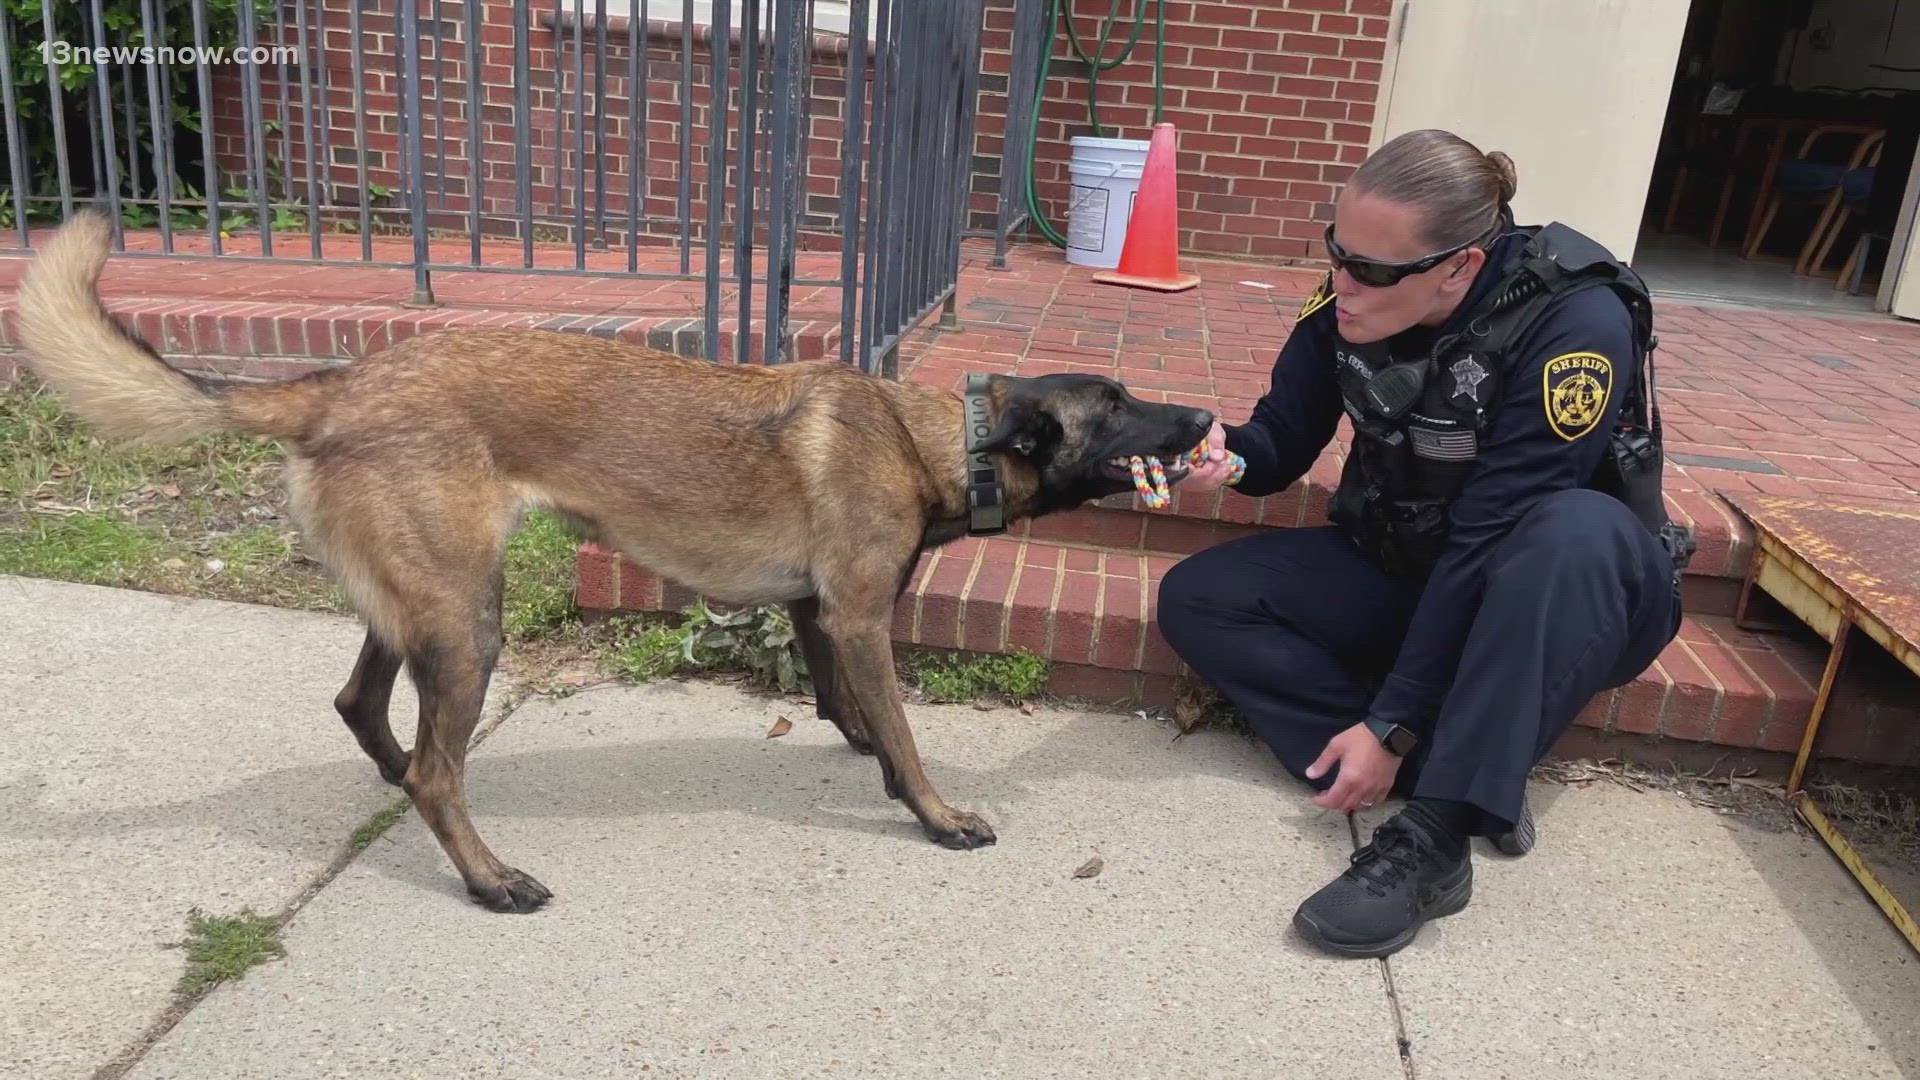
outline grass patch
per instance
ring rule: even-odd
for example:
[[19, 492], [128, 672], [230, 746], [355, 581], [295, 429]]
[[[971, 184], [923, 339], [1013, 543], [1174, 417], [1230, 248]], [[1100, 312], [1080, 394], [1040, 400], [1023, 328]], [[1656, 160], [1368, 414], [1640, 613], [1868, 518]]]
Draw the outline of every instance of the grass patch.
[[608, 672], [628, 682], [650, 682], [676, 675], [691, 666], [687, 653], [690, 634], [685, 626], [652, 618], [619, 617], [608, 620], [607, 628], [614, 638], [604, 662]]
[[280, 927], [277, 919], [247, 911], [235, 916], [208, 916], [195, 908], [189, 915], [189, 935], [183, 946], [186, 950], [188, 966], [177, 986], [177, 992], [187, 995], [197, 995], [223, 982], [237, 978], [253, 967], [267, 960], [286, 956], [285, 949], [278, 937]]
[[0, 531], [0, 573], [105, 585], [120, 585], [146, 577], [158, 563], [167, 546], [152, 531], [102, 510], [59, 516], [33, 516]]
[[502, 614], [504, 635], [511, 641], [544, 637], [577, 620], [574, 587], [579, 536], [560, 519], [542, 510], [530, 513], [522, 527], [509, 543], [505, 558], [506, 585]]
[[[307, 557], [285, 506], [283, 448], [275, 442], [236, 435], [214, 436], [167, 448], [130, 447], [97, 438], [28, 375], [0, 389], [0, 573], [345, 614], [352, 610], [323, 567]], [[577, 621], [573, 581], [576, 537], [558, 517], [535, 511], [507, 546], [502, 621], [508, 642], [550, 638]]]
[[[609, 637], [602, 660], [602, 669], [627, 682], [648, 682], [681, 675], [740, 674], [754, 687], [793, 693], [813, 694], [812, 679], [786, 607], [780, 603], [719, 613], [701, 599], [677, 616], [660, 614], [610, 619], [604, 627]], [[1018, 703], [1041, 698], [1051, 672], [1047, 659], [1024, 651], [1012, 655], [916, 652], [905, 654], [899, 675], [904, 685], [917, 687], [926, 700], [939, 703], [968, 702], [999, 698]]]
[[346, 611], [344, 600], [320, 567], [300, 553], [280, 485], [281, 447], [274, 442], [233, 435], [214, 436], [164, 448], [126, 446], [97, 438], [26, 374], [0, 392], [0, 573], [328, 611]]
[[1048, 681], [1050, 666], [1046, 659], [1024, 650], [1010, 655], [918, 652], [911, 655], [907, 666], [913, 680], [931, 702], [967, 702], [1000, 697], [1016, 702], [1029, 701], [1040, 697]]

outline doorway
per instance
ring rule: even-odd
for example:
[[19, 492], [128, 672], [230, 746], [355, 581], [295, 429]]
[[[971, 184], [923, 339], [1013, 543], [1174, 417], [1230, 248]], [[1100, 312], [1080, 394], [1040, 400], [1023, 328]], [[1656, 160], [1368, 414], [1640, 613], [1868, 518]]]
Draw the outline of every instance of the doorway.
[[1694, 0], [1690, 5], [1637, 239], [1634, 264], [1655, 291], [1674, 298], [1788, 310], [1861, 313], [1888, 310], [1891, 279], [1908, 263], [1907, 207], [1920, 128], [1920, 0]]

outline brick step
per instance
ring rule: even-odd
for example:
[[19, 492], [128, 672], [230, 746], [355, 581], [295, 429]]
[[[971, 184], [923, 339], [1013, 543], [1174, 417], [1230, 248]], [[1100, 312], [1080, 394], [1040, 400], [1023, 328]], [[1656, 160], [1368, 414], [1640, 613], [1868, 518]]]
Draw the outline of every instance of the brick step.
[[[1324, 524], [1337, 474], [1337, 465], [1330, 480], [1316, 475], [1338, 459], [1339, 449], [1331, 446], [1312, 473], [1280, 493], [1255, 499], [1218, 491], [1183, 498], [1176, 485], [1168, 507], [1151, 511], [1135, 492], [1110, 497], [1073, 512], [1030, 523], [1029, 535], [1037, 539], [1063, 540], [1100, 546], [1189, 554], [1213, 543], [1263, 528]], [[1705, 576], [1739, 578], [1745, 574], [1752, 551], [1751, 529], [1719, 496], [1694, 490], [1688, 481], [1675, 473], [1667, 494], [1668, 511], [1676, 520], [1693, 525], [1699, 547], [1688, 573]]]
[[[246, 302], [160, 298], [107, 298], [107, 309], [167, 356], [232, 374], [273, 376], [292, 373], [315, 364], [348, 362], [413, 336], [448, 328], [522, 327], [588, 334], [694, 356], [704, 354], [704, 321], [682, 315], [505, 310], [457, 306], [414, 309], [388, 304], [326, 304], [277, 301]], [[797, 311], [788, 326], [800, 359], [822, 359], [839, 346], [838, 316], [811, 319]], [[0, 352], [23, 348], [12, 295], [0, 296]], [[764, 343], [764, 323], [756, 319], [750, 328], [749, 359], [758, 363]], [[731, 361], [735, 347], [730, 318], [722, 318], [720, 357]]]
[[[1260, 524], [1177, 513], [1172, 506], [1159, 511], [1147, 509], [1135, 499], [1105, 500], [1073, 511], [1020, 522], [1008, 532], [1012, 538], [1125, 553], [1183, 557], [1217, 544], [1275, 528], [1325, 524], [1325, 492], [1301, 494], [1301, 513], [1276, 524]], [[1736, 565], [1728, 565], [1727, 560], [1696, 557], [1682, 580], [1685, 609], [1694, 614], [1730, 617], [1736, 609], [1745, 557]], [[1700, 537], [1703, 548], [1711, 541], [1729, 544], [1729, 533], [1723, 532], [1716, 537]], [[1254, 500], [1238, 499], [1244, 505]]]
[[[892, 636], [898, 645], [992, 653], [1030, 651], [1054, 662], [1050, 693], [1121, 707], [1168, 707], [1181, 665], [1152, 622], [1152, 608], [1160, 580], [1176, 557], [1138, 552], [1122, 552], [1012, 537], [963, 539], [923, 559], [896, 610]], [[1694, 615], [1659, 661], [1631, 684], [1598, 697], [1581, 715], [1579, 724], [1606, 734], [1640, 734], [1729, 747], [1789, 752], [1797, 747], [1811, 709], [1824, 660], [1823, 647], [1783, 636], [1742, 633], [1722, 617]], [[695, 595], [590, 543], [580, 549], [578, 602], [589, 615], [683, 610]]]

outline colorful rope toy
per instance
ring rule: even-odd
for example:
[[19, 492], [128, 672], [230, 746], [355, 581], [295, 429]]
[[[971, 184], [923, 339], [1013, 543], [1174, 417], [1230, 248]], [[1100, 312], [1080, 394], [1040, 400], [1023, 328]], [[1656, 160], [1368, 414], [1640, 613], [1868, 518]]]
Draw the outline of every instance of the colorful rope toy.
[[[1128, 461], [1136, 490], [1144, 504], [1151, 509], [1162, 509], [1172, 501], [1163, 464], [1157, 457], [1143, 458], [1135, 454]], [[1238, 453], [1228, 452], [1229, 474], [1225, 484], [1236, 485], [1245, 475], [1246, 461]], [[1185, 455], [1188, 462], [1196, 468], [1204, 464], [1209, 446], [1203, 442]]]

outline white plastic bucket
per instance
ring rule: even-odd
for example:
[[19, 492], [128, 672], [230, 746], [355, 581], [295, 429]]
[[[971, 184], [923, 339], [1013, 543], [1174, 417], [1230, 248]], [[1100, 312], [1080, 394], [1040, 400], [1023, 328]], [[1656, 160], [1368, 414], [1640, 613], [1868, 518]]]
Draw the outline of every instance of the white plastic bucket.
[[1066, 256], [1069, 264], [1104, 269], [1116, 267], [1120, 260], [1149, 145], [1147, 140], [1137, 140], [1076, 136], [1072, 140]]

